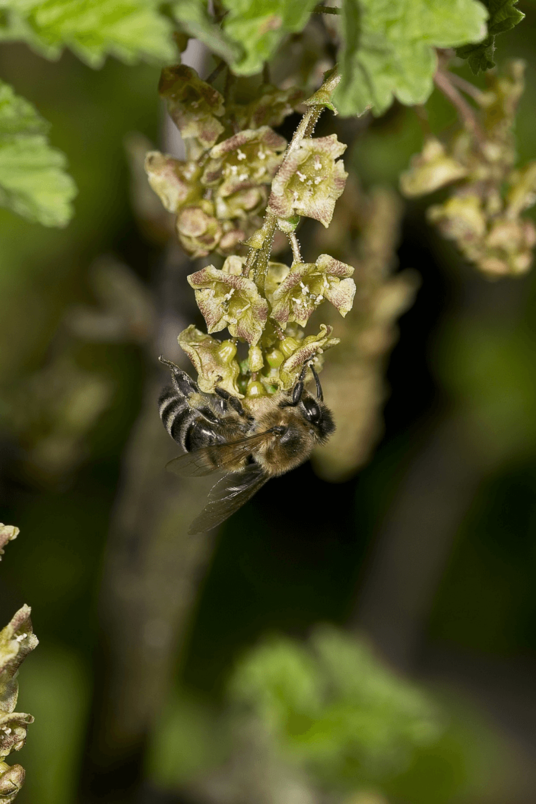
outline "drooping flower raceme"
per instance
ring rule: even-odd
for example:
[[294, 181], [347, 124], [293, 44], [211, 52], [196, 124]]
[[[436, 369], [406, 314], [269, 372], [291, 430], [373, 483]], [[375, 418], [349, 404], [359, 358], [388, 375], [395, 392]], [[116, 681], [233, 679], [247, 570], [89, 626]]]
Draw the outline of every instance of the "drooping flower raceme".
[[[321, 323], [318, 333], [307, 335], [304, 330], [312, 313], [327, 299], [344, 317], [351, 309], [355, 293], [352, 267], [324, 253], [313, 263], [303, 263], [295, 231], [301, 216], [312, 217], [328, 227], [347, 176], [341, 157], [346, 148], [334, 135], [313, 139], [312, 132], [322, 108], [332, 108], [330, 96], [339, 78], [329, 73], [323, 90], [304, 102], [307, 110], [290, 145], [269, 126], [279, 124], [298, 99], [299, 93], [263, 85], [257, 98], [242, 106], [223, 98], [189, 69], [175, 68], [165, 71], [160, 86], [171, 114], [186, 140], [188, 160], [182, 161], [154, 152], [148, 156], [146, 166], [150, 181], [167, 209], [175, 213], [180, 243], [194, 256], [203, 256], [215, 250], [227, 255], [243, 242], [248, 248], [248, 257], [230, 253], [221, 267], [211, 264], [187, 276], [207, 326], [207, 334], [191, 325], [179, 335], [179, 343], [195, 365], [201, 390], [210, 393], [218, 386], [237, 396], [248, 398], [291, 389], [307, 363], [321, 369], [323, 352], [338, 343], [331, 327]], [[270, 261], [273, 240], [277, 229], [289, 238], [294, 258], [292, 265]], [[247, 230], [268, 201], [266, 214], [254, 233]], [[220, 341], [212, 335], [228, 329], [231, 339]], [[248, 345], [247, 357], [237, 351], [240, 341]]]

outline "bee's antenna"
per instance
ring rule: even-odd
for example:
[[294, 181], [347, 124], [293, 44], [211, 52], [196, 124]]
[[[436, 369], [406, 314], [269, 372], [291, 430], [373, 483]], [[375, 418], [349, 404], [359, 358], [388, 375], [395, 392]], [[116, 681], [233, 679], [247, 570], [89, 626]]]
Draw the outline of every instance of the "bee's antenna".
[[311, 362], [310, 367], [312, 372], [316, 383], [317, 398], [319, 401], [323, 401], [323, 393], [318, 374], [315, 369], [313, 364]]
[[304, 381], [307, 370], [311, 365], [310, 363], [306, 363], [303, 367], [301, 372], [295, 385], [292, 391], [292, 395], [291, 400], [280, 403], [279, 407], [296, 406], [300, 403], [304, 388]]

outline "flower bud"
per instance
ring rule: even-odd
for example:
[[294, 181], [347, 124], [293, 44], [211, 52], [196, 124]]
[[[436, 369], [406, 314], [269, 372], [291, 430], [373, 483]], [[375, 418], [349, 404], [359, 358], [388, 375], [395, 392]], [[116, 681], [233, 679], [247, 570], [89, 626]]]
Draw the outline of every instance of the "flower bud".
[[146, 154], [145, 169], [151, 187], [159, 197], [166, 210], [176, 213], [180, 206], [190, 203], [199, 197], [198, 180], [200, 171], [195, 162], [185, 162], [163, 154], [157, 151], [153, 151]]
[[23, 786], [25, 778], [25, 771], [23, 767], [18, 764], [10, 766], [3, 762], [0, 765], [0, 800], [6, 804], [14, 800], [17, 794]]
[[281, 350], [274, 348], [267, 353], [266, 357], [268, 364], [271, 368], [277, 368], [284, 362], [285, 356]]
[[257, 346], [253, 346], [249, 348], [248, 356], [249, 368], [251, 372], [256, 372], [260, 371], [263, 367], [264, 363], [263, 354], [261, 348]]
[[246, 394], [247, 397], [258, 397], [266, 395], [266, 390], [262, 382], [250, 380], [247, 385]]
[[179, 212], [176, 223], [178, 237], [183, 248], [194, 258], [207, 255], [216, 248], [221, 238], [222, 233], [220, 225], [213, 214], [214, 206], [208, 201], [201, 201], [196, 205], [183, 207]]
[[160, 95], [166, 99], [169, 113], [185, 140], [192, 139], [198, 141], [199, 147], [195, 149], [193, 156], [198, 156], [203, 150], [212, 146], [224, 130], [223, 126], [217, 118], [224, 114], [223, 96], [210, 85], [200, 79], [194, 69], [182, 64], [164, 68], [162, 72], [159, 87]]

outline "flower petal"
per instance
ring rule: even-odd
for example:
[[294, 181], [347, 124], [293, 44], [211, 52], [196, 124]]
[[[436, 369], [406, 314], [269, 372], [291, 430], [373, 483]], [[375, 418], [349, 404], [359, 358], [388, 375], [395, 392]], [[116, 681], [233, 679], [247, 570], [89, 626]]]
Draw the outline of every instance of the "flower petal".
[[178, 336], [178, 342], [180, 346], [190, 359], [198, 374], [198, 385], [202, 392], [211, 393], [217, 385], [235, 396], [242, 397], [236, 384], [240, 371], [239, 365], [235, 358], [236, 352], [236, 346], [230, 341], [221, 342], [198, 330], [194, 325], [191, 325]]

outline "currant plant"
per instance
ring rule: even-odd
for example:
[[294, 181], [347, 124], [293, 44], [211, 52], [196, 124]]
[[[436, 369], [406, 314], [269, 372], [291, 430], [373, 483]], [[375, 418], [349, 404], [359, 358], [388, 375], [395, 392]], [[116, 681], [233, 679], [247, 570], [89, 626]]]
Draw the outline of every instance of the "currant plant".
[[[5, 761], [13, 751], [19, 751], [25, 744], [27, 726], [33, 722], [33, 718], [30, 714], [14, 712], [18, 696], [17, 672], [22, 662], [39, 642], [33, 633], [29, 607], [25, 605], [17, 611], [8, 625], [0, 631], [0, 801], [8, 803], [14, 800], [24, 783], [25, 771], [20, 764], [10, 765]], [[19, 532], [17, 527], [0, 524], [0, 557], [8, 542], [16, 538]]]

